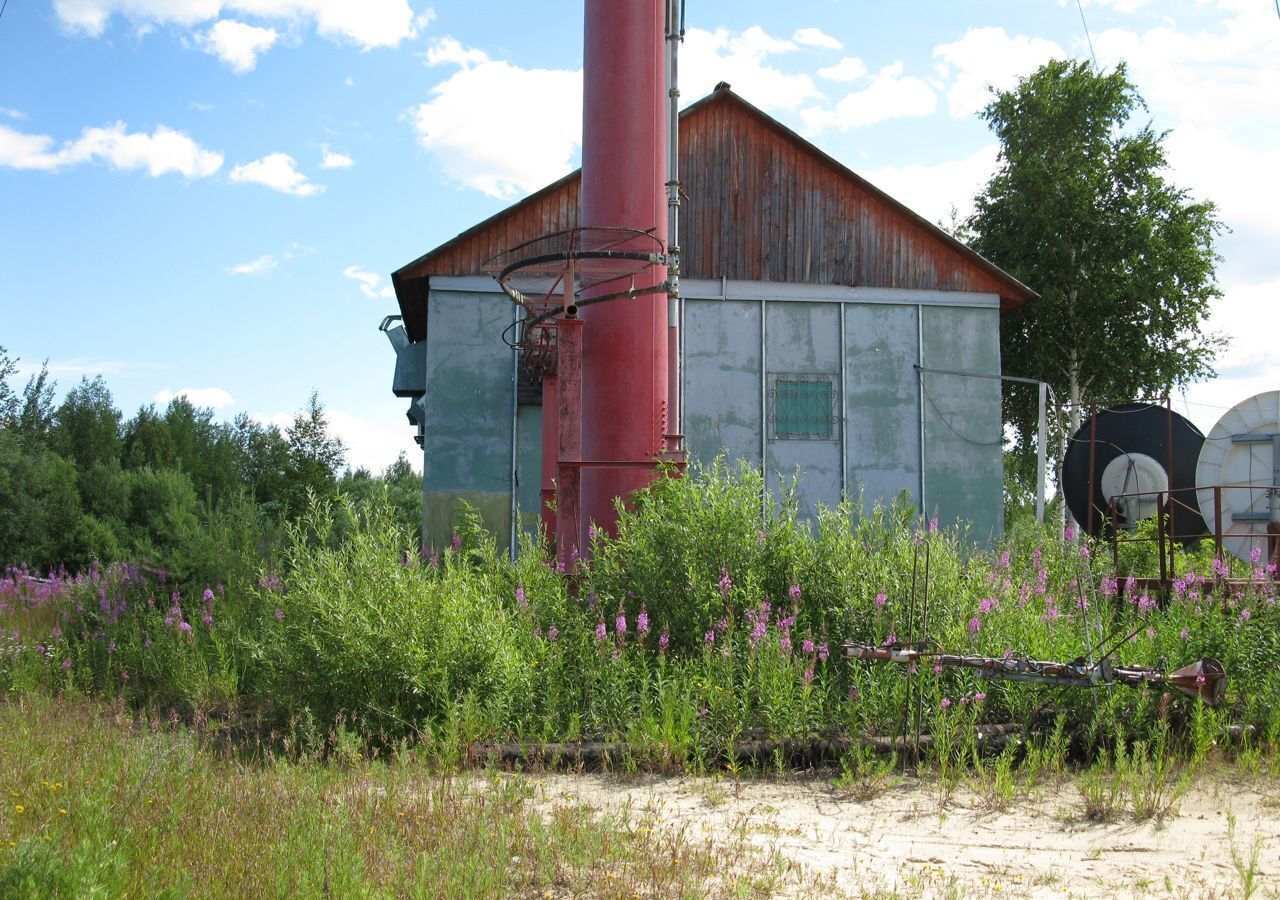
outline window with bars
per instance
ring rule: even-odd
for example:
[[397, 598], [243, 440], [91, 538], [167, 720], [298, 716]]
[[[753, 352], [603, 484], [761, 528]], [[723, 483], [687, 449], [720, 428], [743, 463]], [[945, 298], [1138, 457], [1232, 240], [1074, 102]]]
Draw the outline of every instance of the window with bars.
[[826, 375], [800, 374], [776, 374], [770, 376], [770, 437], [775, 440], [832, 440], [837, 438], [836, 427], [837, 394], [834, 377]]

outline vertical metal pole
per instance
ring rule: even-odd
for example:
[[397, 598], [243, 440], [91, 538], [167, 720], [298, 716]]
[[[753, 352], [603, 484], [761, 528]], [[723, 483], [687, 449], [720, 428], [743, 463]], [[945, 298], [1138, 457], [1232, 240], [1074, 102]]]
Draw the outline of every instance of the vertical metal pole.
[[[519, 365], [519, 352], [512, 352], [512, 383], [511, 402], [512, 406], [511, 427], [511, 463], [510, 482], [511, 492], [510, 513], [511, 519], [509, 557], [514, 563], [517, 555], [519, 531], [518, 474]], [[513, 322], [518, 322], [521, 307], [512, 304]]]
[[767, 516], [769, 499], [768, 470], [767, 452], [769, 420], [767, 400], [768, 375], [767, 358], [767, 302], [763, 297], [759, 303], [760, 321], [760, 368], [761, 434], [760, 444], [762, 484], [762, 494], [761, 503], [762, 515]]
[[1222, 485], [1214, 485], [1213, 491], [1214, 499], [1214, 513], [1215, 525], [1214, 530], [1215, 552], [1215, 558], [1221, 559], [1223, 550], [1222, 543]]
[[556, 514], [552, 508], [556, 501], [559, 451], [559, 400], [558, 379], [556, 375], [548, 373], [543, 376], [542, 391], [542, 447], [540, 501], [540, 518], [547, 539], [555, 545], [557, 539], [557, 527]]
[[1096, 404], [1090, 404], [1090, 419], [1088, 495], [1088, 501], [1086, 507], [1086, 516], [1085, 531], [1088, 536], [1093, 537], [1093, 527], [1094, 513], [1097, 508], [1095, 500], [1097, 409]]
[[1035, 511], [1037, 524], [1043, 524], [1046, 492], [1047, 442], [1047, 383], [1041, 381], [1038, 386], [1038, 420], [1037, 443], [1037, 477]]
[[[1166, 562], [1166, 532], [1163, 526], [1158, 528], [1160, 563], [1160, 576], [1162, 587], [1167, 583], [1168, 573]], [[1167, 495], [1162, 492], [1157, 495], [1157, 515], [1163, 518], [1167, 509]]]
[[580, 529], [582, 437], [582, 320], [577, 318], [575, 309], [571, 308], [558, 324], [558, 363], [557, 367], [559, 420], [558, 436], [557, 511], [557, 558], [566, 571], [571, 571], [581, 545]]
[[926, 458], [925, 450], [926, 436], [924, 398], [923, 316], [923, 306], [917, 303], [917, 391], [919, 458], [919, 491], [920, 513], [922, 517], [927, 515], [926, 490], [926, 474], [925, 470]]
[[847, 420], [847, 401], [846, 397], [847, 375], [846, 303], [839, 301], [839, 363], [840, 367], [838, 423], [840, 430], [841, 478], [841, 497], [842, 501], [848, 498], [848, 449]]
[[666, 25], [668, 141], [667, 152], [667, 195], [668, 217], [667, 225], [668, 287], [668, 439], [666, 449], [670, 451], [682, 450], [681, 379], [680, 333], [681, 319], [679, 223], [680, 194], [679, 169], [679, 129], [678, 48], [683, 35], [680, 23], [680, 0], [668, 0]]

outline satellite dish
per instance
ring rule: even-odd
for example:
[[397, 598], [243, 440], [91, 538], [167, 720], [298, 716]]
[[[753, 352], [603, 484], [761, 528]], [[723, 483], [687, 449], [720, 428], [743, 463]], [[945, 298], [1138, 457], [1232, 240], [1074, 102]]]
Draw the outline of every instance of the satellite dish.
[[1143, 519], [1156, 514], [1159, 495], [1174, 491], [1170, 533], [1178, 540], [1191, 541], [1207, 532], [1205, 522], [1189, 495], [1195, 487], [1196, 468], [1204, 436], [1189, 420], [1163, 406], [1134, 402], [1098, 411], [1095, 426], [1088, 419], [1071, 438], [1063, 465], [1064, 496], [1073, 517], [1095, 535], [1102, 534], [1112, 498], [1116, 499], [1116, 526], [1130, 530]]
[[[1217, 533], [1220, 525], [1223, 547], [1238, 558], [1248, 561], [1253, 550], [1259, 548], [1264, 558], [1268, 556], [1268, 526], [1272, 523], [1280, 524], [1280, 496], [1275, 489], [1280, 483], [1280, 391], [1269, 391], [1246, 399], [1223, 414], [1206, 439], [1200, 452], [1196, 472], [1197, 500], [1205, 522]], [[1217, 521], [1214, 488], [1221, 484], [1221, 522]]]

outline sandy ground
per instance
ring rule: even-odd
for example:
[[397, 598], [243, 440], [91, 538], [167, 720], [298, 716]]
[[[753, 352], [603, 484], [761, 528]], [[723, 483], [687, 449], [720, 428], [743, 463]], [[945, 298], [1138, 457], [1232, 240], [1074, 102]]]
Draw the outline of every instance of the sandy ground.
[[1021, 791], [1006, 810], [997, 812], [976, 787], [962, 785], [945, 798], [936, 783], [896, 777], [879, 791], [841, 789], [830, 776], [748, 779], [546, 774], [532, 777], [541, 804], [586, 803], [602, 811], [622, 812], [636, 822], [657, 820], [695, 839], [706, 837], [720, 844], [743, 841], [790, 865], [786, 893], [865, 896], [892, 894], [905, 897], [1245, 897], [1246, 874], [1253, 862], [1253, 897], [1280, 898], [1280, 780], [1203, 775], [1163, 819], [1138, 822], [1123, 806], [1105, 822], [1084, 819], [1081, 793], [1073, 782], [1043, 785], [1028, 794]]

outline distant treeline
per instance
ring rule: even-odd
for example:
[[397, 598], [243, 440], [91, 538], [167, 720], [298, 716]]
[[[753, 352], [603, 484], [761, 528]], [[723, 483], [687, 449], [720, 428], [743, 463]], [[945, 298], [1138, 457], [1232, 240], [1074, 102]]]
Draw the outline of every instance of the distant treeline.
[[231, 422], [215, 421], [213, 409], [197, 407], [179, 395], [162, 410], [147, 404], [126, 420], [102, 377], [83, 378], [55, 405], [56, 386], [43, 366], [18, 392], [13, 384], [17, 362], [0, 346], [0, 567], [24, 564], [40, 572], [62, 567], [74, 572], [93, 561], [136, 560], [170, 570], [184, 582], [224, 563], [227, 552], [269, 560], [286, 524], [305, 509], [309, 497], [330, 498], [342, 491], [363, 499], [385, 490], [398, 518], [415, 531], [421, 516], [421, 480], [403, 455], [380, 475], [346, 467], [346, 447], [330, 430], [322, 405], [314, 392], [284, 430], [241, 414]]

